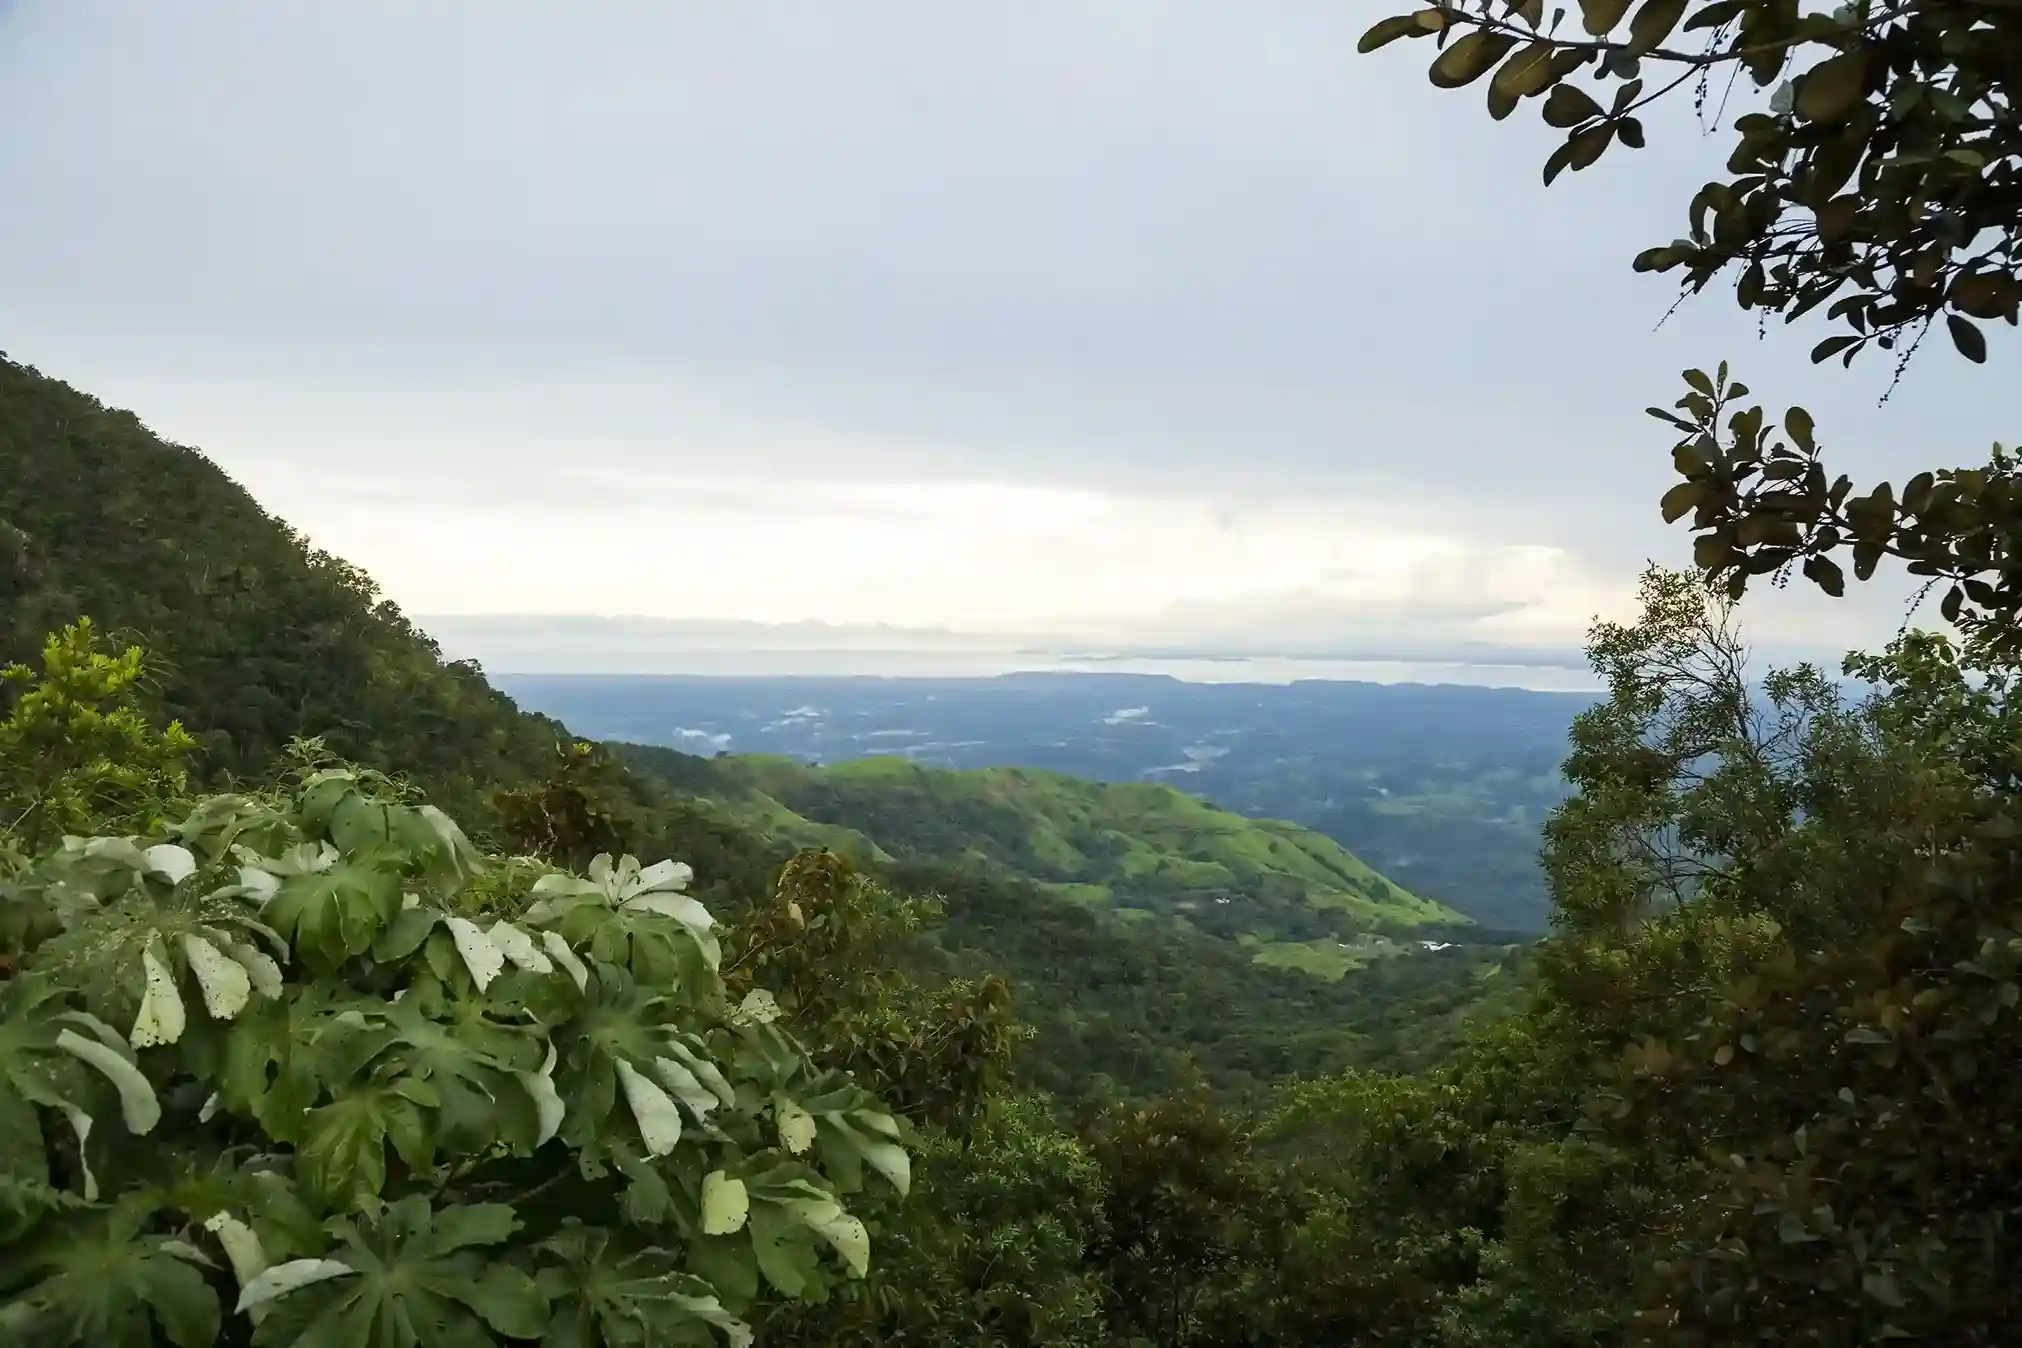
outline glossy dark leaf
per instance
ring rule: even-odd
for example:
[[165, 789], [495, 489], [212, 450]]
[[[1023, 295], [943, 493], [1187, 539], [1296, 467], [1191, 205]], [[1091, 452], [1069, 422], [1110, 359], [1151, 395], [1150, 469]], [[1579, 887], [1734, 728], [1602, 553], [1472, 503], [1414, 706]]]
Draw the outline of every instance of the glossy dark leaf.
[[1478, 31], [1467, 34], [1448, 47], [1432, 64], [1429, 74], [1432, 84], [1442, 88], [1457, 88], [1470, 83], [1488, 73], [1515, 45], [1515, 39], [1506, 35]]
[[1946, 322], [1949, 334], [1956, 349], [1968, 359], [1976, 363], [1984, 363], [1987, 357], [1987, 349], [1985, 337], [1971, 321], [1957, 314], [1946, 315]]

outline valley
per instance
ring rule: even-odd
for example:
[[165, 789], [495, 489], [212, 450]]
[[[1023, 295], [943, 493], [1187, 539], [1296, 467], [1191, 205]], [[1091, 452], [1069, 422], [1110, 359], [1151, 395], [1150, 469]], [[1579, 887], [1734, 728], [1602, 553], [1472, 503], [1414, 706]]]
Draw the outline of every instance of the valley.
[[817, 765], [884, 759], [946, 769], [1027, 769], [1110, 783], [1159, 783], [1247, 817], [1290, 821], [1331, 839], [1404, 890], [1459, 912], [1487, 929], [1535, 934], [1545, 925], [1546, 899], [1535, 859], [1541, 822], [1566, 792], [1558, 769], [1571, 719], [1593, 701], [1589, 695], [1456, 686], [1305, 682], [1288, 685], [1193, 683], [1166, 677], [1106, 674], [1031, 674], [982, 679], [772, 678], [493, 674], [493, 680], [523, 702], [599, 739], [669, 747], [694, 755], [768, 756]]

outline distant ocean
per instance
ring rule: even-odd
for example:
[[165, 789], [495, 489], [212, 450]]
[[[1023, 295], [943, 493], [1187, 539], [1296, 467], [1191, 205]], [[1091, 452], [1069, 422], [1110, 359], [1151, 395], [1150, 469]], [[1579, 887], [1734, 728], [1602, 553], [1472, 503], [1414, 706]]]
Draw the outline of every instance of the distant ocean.
[[1363, 661], [1270, 657], [1096, 657], [1035, 652], [972, 650], [816, 650], [662, 650], [589, 664], [575, 651], [564, 670], [553, 661], [497, 653], [485, 660], [486, 668], [501, 674], [602, 674], [623, 676], [982, 678], [1019, 673], [1164, 675], [1190, 682], [1288, 684], [1306, 679], [1397, 684], [1443, 684], [1585, 692], [1600, 686], [1591, 671], [1582, 667], [1441, 662]]

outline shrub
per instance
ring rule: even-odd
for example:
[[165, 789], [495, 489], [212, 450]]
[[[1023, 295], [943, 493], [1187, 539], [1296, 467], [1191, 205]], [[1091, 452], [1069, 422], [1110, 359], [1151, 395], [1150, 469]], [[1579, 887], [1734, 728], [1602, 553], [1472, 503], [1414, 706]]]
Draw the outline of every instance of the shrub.
[[[559, 1346], [749, 1343], [748, 1307], [765, 1297], [817, 1299], [867, 1267], [870, 1237], [843, 1203], [873, 1173], [903, 1193], [911, 1173], [898, 1122], [846, 1075], [810, 1063], [762, 992], [728, 1003], [711, 915], [686, 893], [688, 866], [597, 856], [584, 877], [557, 870], [468, 903], [485, 861], [442, 812], [386, 791], [379, 779], [342, 768], [313, 771], [285, 795], [210, 797], [155, 837], [72, 837], [0, 885], [0, 916], [18, 972], [0, 983], [0, 1340], [20, 1345], [297, 1345], [301, 1348], [452, 1348], [532, 1339]], [[520, 898], [499, 917], [499, 893]]]

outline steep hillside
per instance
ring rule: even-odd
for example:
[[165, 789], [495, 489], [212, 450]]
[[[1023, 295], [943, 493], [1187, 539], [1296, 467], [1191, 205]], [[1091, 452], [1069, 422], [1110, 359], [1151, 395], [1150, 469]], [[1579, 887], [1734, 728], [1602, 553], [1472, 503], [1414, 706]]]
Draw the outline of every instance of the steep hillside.
[[409, 770], [467, 813], [484, 787], [546, 772], [560, 723], [524, 713], [471, 666], [444, 663], [434, 643], [408, 623], [357, 568], [312, 548], [198, 451], [162, 441], [136, 418], [23, 365], [0, 359], [0, 663], [30, 657], [46, 633], [81, 616], [146, 647], [158, 670], [161, 708], [198, 734], [212, 775], [260, 773], [296, 735], [324, 735], [334, 750], [361, 761]]
[[745, 825], [793, 841], [831, 846], [870, 861], [926, 861], [1029, 882], [1074, 902], [1111, 909], [1124, 918], [1163, 917], [1222, 940], [1243, 943], [1254, 958], [1335, 976], [1375, 955], [1396, 951], [1398, 938], [1468, 925], [1466, 917], [1395, 886], [1330, 839], [1295, 825], [1234, 815], [1164, 785], [1092, 783], [1049, 772], [1016, 769], [930, 770], [891, 756], [815, 768], [767, 755], [704, 760], [664, 749], [627, 745], [622, 752], [633, 766], [684, 790], [706, 795]]

